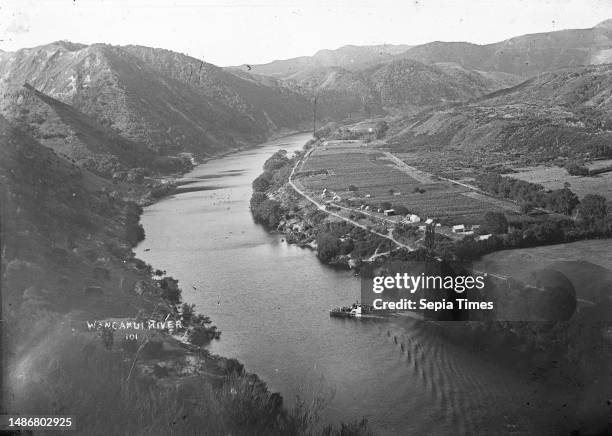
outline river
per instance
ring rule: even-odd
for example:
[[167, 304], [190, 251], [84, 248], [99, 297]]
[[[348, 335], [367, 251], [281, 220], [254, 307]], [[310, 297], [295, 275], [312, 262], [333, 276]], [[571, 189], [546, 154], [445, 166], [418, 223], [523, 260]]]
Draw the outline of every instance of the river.
[[253, 222], [248, 207], [253, 179], [259, 175], [264, 161], [279, 148], [292, 152], [301, 148], [311, 135], [299, 134], [271, 141], [258, 147], [207, 162], [184, 177], [203, 190], [178, 194], [145, 208], [142, 220], [147, 237], [136, 249], [138, 257], [180, 280], [185, 300], [210, 317], [222, 332], [221, 339], [210, 346], [211, 352], [239, 359], [249, 372], [257, 373], [272, 390], [279, 391], [289, 404], [298, 395], [308, 400], [314, 395], [325, 395], [329, 402], [323, 417], [327, 422], [354, 420], [366, 417], [377, 434], [451, 435], [456, 434], [563, 434], [572, 424], [571, 412], [562, 409], [568, 395], [563, 390], [496, 362], [484, 353], [478, 354], [445, 341], [430, 324], [414, 320], [341, 320], [328, 317], [330, 307], [351, 303], [359, 298], [359, 279], [350, 272], [334, 270], [321, 264], [312, 251], [286, 244], [281, 236], [272, 234]]

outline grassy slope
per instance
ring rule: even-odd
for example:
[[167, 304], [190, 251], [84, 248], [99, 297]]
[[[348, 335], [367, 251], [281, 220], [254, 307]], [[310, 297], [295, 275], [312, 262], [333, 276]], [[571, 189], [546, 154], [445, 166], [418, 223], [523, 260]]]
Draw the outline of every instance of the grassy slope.
[[[2, 311], [3, 393], [2, 404], [6, 411], [28, 414], [75, 414], [79, 434], [114, 434], [159, 435], [173, 434], [251, 435], [316, 434], [317, 413], [323, 405], [319, 399], [287, 409], [278, 394], [272, 394], [256, 376], [247, 374], [237, 361], [209, 355], [206, 350], [182, 344], [162, 333], [140, 331], [138, 342], [124, 341], [119, 333], [112, 335], [86, 330], [86, 321], [113, 318], [162, 318], [172, 310], [160, 297], [147, 265], [133, 258], [131, 246], [135, 239], [138, 211], [120, 198], [137, 195], [129, 186], [113, 184], [64, 159], [0, 117], [0, 198], [2, 254]], [[344, 427], [344, 434], [368, 434], [365, 424], [356, 423]], [[342, 429], [330, 428], [320, 430], [325, 434], [339, 434]], [[137, 282], [146, 290], [137, 295]], [[85, 289], [94, 286], [97, 292], [89, 293]]]
[[526, 162], [549, 161], [557, 157], [576, 158], [602, 157], [612, 138], [610, 113], [612, 107], [609, 95], [612, 85], [609, 65], [568, 69], [543, 75], [525, 82], [515, 87], [495, 92], [471, 103], [453, 106], [449, 105], [426, 110], [412, 117], [404, 117], [392, 127], [389, 140], [398, 151], [416, 151], [426, 149], [431, 151], [432, 164], [451, 149], [457, 161], [466, 158], [464, 164], [492, 164], [515, 160]]

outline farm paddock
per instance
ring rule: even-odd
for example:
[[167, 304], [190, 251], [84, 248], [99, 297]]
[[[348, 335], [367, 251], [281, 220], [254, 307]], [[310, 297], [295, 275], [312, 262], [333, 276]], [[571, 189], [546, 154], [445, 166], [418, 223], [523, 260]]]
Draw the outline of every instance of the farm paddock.
[[316, 147], [296, 172], [293, 180], [321, 201], [348, 202], [357, 207], [361, 204], [377, 208], [382, 203], [388, 202], [395, 208], [402, 206], [423, 219], [430, 218], [437, 219], [445, 225], [478, 223], [486, 211], [500, 211], [506, 214], [510, 221], [519, 217], [518, 207], [513, 203], [477, 193], [467, 187], [460, 186], [407, 166], [393, 156], [359, 141], [330, 141]]

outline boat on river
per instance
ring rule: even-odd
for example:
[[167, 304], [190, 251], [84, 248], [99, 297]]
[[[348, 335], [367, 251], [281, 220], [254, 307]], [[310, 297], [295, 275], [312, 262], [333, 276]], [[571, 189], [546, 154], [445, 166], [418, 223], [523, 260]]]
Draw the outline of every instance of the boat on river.
[[355, 317], [360, 317], [365, 314], [373, 312], [372, 306], [355, 303], [355, 304], [349, 306], [334, 308], [330, 310], [330, 317], [350, 318]]

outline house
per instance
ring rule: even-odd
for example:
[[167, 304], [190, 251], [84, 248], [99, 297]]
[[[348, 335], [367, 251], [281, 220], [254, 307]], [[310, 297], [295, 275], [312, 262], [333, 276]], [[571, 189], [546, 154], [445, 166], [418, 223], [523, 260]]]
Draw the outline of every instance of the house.
[[487, 240], [493, 235], [491, 234], [487, 234], [485, 235], [481, 235], [477, 237], [477, 240], [480, 241]]
[[410, 214], [406, 216], [406, 220], [411, 223], [417, 223], [421, 221], [420, 217], [418, 215], [414, 214]]
[[384, 210], [383, 212], [385, 216], [391, 216], [395, 215], [395, 210], [393, 209], [386, 209], [388, 210]]
[[368, 211], [372, 210], [371, 209], [369, 205], [366, 205], [364, 210]]
[[396, 196], [401, 196], [401, 192], [394, 192], [393, 195]]
[[455, 233], [465, 233], [466, 230], [465, 225], [461, 224], [460, 225], [456, 225], [452, 226], [452, 232]]
[[365, 198], [370, 198], [373, 196], [371, 194], [367, 194], [366, 193]]
[[434, 220], [430, 218], [428, 218], [425, 222], [426, 225], [430, 225], [434, 224]]

